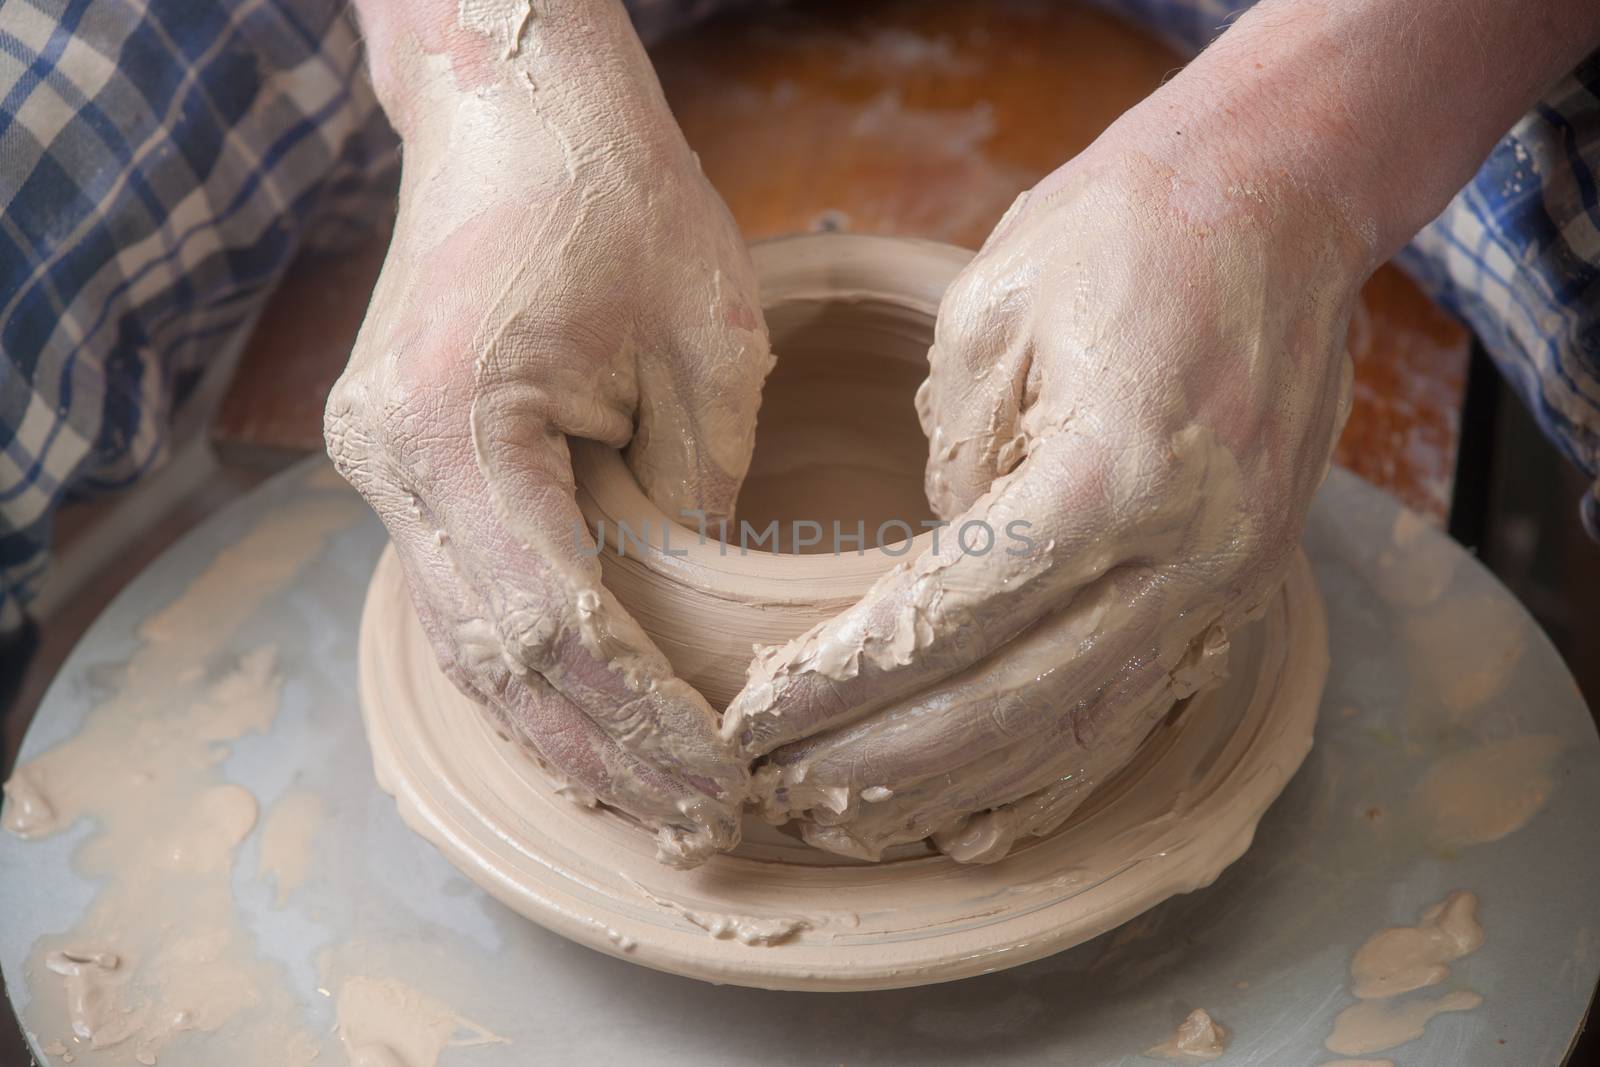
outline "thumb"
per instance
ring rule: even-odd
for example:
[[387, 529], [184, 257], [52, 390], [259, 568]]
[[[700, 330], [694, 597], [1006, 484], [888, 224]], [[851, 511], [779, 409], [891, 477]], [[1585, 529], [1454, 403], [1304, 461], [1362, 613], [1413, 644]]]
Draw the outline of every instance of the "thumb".
[[712, 525], [731, 515], [751, 459], [762, 386], [773, 364], [767, 328], [761, 312], [753, 268], [742, 248], [730, 272], [711, 270], [706, 301], [689, 300], [697, 317], [674, 332], [659, 351], [642, 353], [639, 360], [637, 426], [624, 456], [646, 494], [673, 519], [698, 509]]
[[930, 445], [924, 486], [930, 507], [946, 520], [960, 514], [987, 491], [994, 480], [1016, 468], [1027, 452], [1022, 417], [1035, 391], [1031, 331], [1026, 328], [1031, 302], [1025, 290], [1011, 287], [979, 258], [956, 279], [940, 304], [934, 343], [929, 352], [929, 377], [918, 390], [916, 401], [919, 420]]

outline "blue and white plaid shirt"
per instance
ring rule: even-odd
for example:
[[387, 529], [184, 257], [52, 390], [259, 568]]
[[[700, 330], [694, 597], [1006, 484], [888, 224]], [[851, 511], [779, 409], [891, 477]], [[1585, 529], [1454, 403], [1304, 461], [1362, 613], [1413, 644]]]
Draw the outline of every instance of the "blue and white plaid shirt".
[[[44, 572], [52, 512], [66, 495], [126, 487], [163, 458], [172, 416], [211, 358], [247, 326], [299, 249], [361, 231], [391, 204], [397, 153], [362, 69], [359, 36], [341, 0], [5, 0], [0, 8], [0, 619], [0, 634], [17, 626]], [[1585, 62], [1503, 139], [1477, 176], [1403, 253], [1402, 262], [1433, 296], [1470, 324], [1557, 445], [1593, 479], [1600, 471], [1600, 54]], [[1101, 6], [1141, 22], [1189, 54], [1200, 50], [1249, 0], [1099, 0]], [[629, 0], [646, 40], [719, 8], [754, 0]]]

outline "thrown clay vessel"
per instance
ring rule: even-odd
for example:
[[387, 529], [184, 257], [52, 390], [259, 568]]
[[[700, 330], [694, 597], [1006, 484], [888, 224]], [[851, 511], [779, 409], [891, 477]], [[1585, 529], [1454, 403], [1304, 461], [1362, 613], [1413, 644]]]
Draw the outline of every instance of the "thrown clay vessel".
[[[721, 709], [741, 689], [754, 644], [782, 644], [858, 600], [884, 571], [921, 553], [933, 537], [921, 523], [932, 518], [921, 486], [926, 447], [913, 407], [914, 391], [925, 376], [937, 307], [944, 289], [972, 255], [966, 250], [930, 242], [852, 235], [818, 235], [758, 243], [752, 248], [777, 365], [764, 391], [753, 463], [738, 503], [736, 521], [722, 540], [691, 517], [668, 516], [647, 499], [616, 451], [590, 441], [573, 441], [572, 452], [580, 506], [601, 547], [602, 579], [666, 655], [677, 673]], [[781, 547], [789, 548], [795, 522], [817, 524], [822, 553], [774, 553], [761, 535], [776, 523]], [[834, 524], [843, 532], [835, 555]], [[862, 533], [860, 551], [848, 535]]]
[[[1111, 929], [1174, 894], [1206, 886], [1247, 848], [1256, 825], [1308, 752], [1329, 660], [1321, 597], [1302, 555], [1258, 621], [1232, 635], [1228, 679], [1181, 704], [1152, 731], [1133, 759], [1051, 835], [1021, 842], [998, 863], [965, 866], [924, 846], [905, 846], [870, 864], [826, 853], [749, 817], [742, 847], [685, 873], [657, 863], [653, 836], [606, 807], [585, 808], [557, 794], [530, 754], [444, 678], [413, 612], [391, 548], [374, 574], [362, 623], [360, 658], [362, 706], [379, 784], [395, 797], [402, 817], [476, 883], [518, 913], [582, 944], [647, 966], [714, 981], [783, 989], [849, 990], [917, 985], [997, 970], [1062, 950]], [[940, 294], [970, 254], [938, 244], [831, 234], [766, 243], [753, 250], [778, 363], [765, 392], [755, 459], [738, 509], [758, 531], [773, 519], [866, 526], [928, 515], [920, 487], [924, 445], [912, 409]], [[932, 534], [862, 554], [784, 556], [707, 537], [649, 504], [615, 451], [577, 442], [573, 452], [581, 505], [592, 530], [612, 526], [602, 561], [605, 581], [686, 678], [720, 708], [740, 688], [753, 645], [787, 641], [858, 598], [883, 571], [922, 550]], [[618, 551], [614, 535], [619, 520], [648, 535]]]

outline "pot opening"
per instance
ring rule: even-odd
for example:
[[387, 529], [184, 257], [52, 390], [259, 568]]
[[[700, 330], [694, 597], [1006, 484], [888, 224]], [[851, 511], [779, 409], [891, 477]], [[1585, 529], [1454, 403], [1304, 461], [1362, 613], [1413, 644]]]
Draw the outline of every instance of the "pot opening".
[[[922, 490], [927, 447], [914, 408], [915, 392], [927, 373], [927, 352], [933, 337], [934, 317], [926, 311], [879, 295], [784, 300], [766, 309], [776, 365], [765, 386], [752, 463], [725, 540], [783, 553], [850, 554], [898, 544], [929, 528], [933, 516]], [[754, 538], [769, 536], [775, 527], [777, 542], [752, 543]]]

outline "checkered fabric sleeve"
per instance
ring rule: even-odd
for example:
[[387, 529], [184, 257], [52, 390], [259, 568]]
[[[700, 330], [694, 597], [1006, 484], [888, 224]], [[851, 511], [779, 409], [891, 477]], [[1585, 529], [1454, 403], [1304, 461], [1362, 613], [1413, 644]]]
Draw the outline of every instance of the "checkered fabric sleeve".
[[309, 233], [324, 236], [362, 228], [385, 204], [362, 191], [383, 187], [397, 167], [393, 142], [362, 71], [358, 34], [342, 3], [320, 0], [0, 0], [0, 634], [21, 624], [22, 607], [41, 579], [52, 513], [64, 496], [126, 487], [161, 460], [168, 445], [170, 418], [205, 368], [247, 325]]

